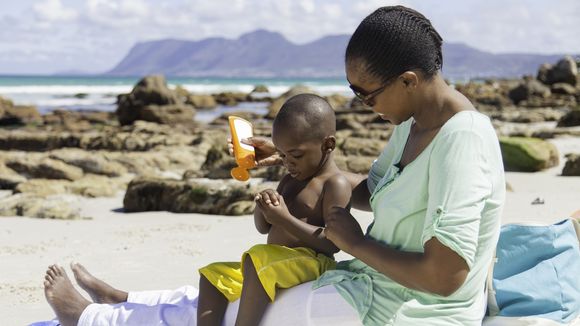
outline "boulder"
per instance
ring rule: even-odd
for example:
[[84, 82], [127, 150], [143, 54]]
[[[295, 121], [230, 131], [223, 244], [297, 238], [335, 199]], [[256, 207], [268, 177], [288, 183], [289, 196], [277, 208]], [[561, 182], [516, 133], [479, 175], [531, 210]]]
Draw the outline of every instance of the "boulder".
[[172, 125], [181, 124], [192, 124], [195, 113], [195, 110], [193, 106], [181, 104], [176, 104], [172, 105], [165, 105], [161, 106], [157, 105], [149, 105], [142, 107], [139, 118], [141, 120], [162, 124]]
[[363, 174], [367, 175], [369, 171], [374, 160], [376, 160], [378, 156], [336, 156], [335, 161], [337, 165], [341, 170], [350, 172], [355, 173]]
[[509, 100], [506, 96], [507, 94], [507, 89], [514, 87], [509, 84], [488, 80], [484, 83], [476, 82], [469, 82], [465, 84], [456, 84], [455, 86], [456, 90], [463, 94], [476, 105], [480, 104], [493, 106], [496, 107], [500, 107], [511, 104]]
[[377, 157], [380, 155], [386, 144], [386, 142], [384, 141], [374, 139], [353, 137], [346, 138], [341, 143], [340, 139], [337, 148], [346, 156], [373, 156]]
[[297, 85], [292, 87], [286, 92], [277, 98], [273, 100], [273, 102], [269, 105], [268, 110], [267, 118], [274, 119], [277, 114], [282, 106], [287, 100], [296, 95], [301, 94], [316, 94], [314, 91], [307, 87], [302, 85]]
[[214, 97], [210, 95], [200, 94], [192, 94], [188, 96], [187, 97], [185, 103], [189, 105], [191, 105], [197, 109], [213, 109], [217, 107], [217, 103]]
[[331, 94], [333, 95], [326, 96], [324, 97], [334, 110], [345, 109], [349, 106], [351, 99], [350, 99], [345, 96], [338, 94]]
[[2, 108], [0, 118], [0, 126], [20, 126], [28, 124], [40, 124], [43, 122], [42, 117], [35, 106], [24, 106], [20, 105], [12, 106], [10, 102], [4, 101], [6, 102], [2, 104]]
[[215, 101], [219, 104], [227, 106], [235, 106], [239, 104], [237, 103], [244, 102], [245, 102], [249, 100], [248, 96], [246, 93], [238, 92], [223, 92], [214, 95]]
[[144, 120], [149, 121], [141, 115], [144, 108], [150, 106], [161, 107], [169, 105], [184, 104], [175, 92], [167, 87], [166, 81], [164, 77], [160, 75], [154, 75], [148, 76], [139, 81], [133, 89], [131, 93], [127, 94], [122, 94], [118, 96], [118, 106], [116, 112], [117, 117], [121, 125], [128, 125], [133, 123], [137, 120]]
[[508, 92], [508, 96], [512, 101], [516, 105], [525, 100], [528, 100], [530, 97], [535, 96], [545, 98], [551, 95], [550, 89], [544, 85], [536, 80], [526, 80], [519, 85]]
[[136, 178], [129, 184], [123, 202], [125, 212], [160, 211], [167, 211], [179, 213], [194, 213], [228, 215], [234, 214], [239, 215], [251, 214], [254, 210], [253, 199], [256, 190], [242, 183], [231, 180], [224, 181], [220, 180], [211, 181], [190, 179], [186, 181], [149, 178]]
[[58, 179], [71, 180], [80, 179], [83, 175], [83, 170], [77, 167], [69, 165], [61, 161], [46, 158], [38, 162], [31, 162], [25, 158], [23, 159], [14, 158], [6, 161], [6, 166], [20, 174], [30, 178]]
[[12, 190], [19, 184], [26, 181], [27, 179], [6, 166], [2, 163], [0, 163], [0, 189], [7, 189]]
[[111, 178], [95, 175], [86, 175], [86, 176], [69, 184], [67, 188], [68, 193], [94, 198], [99, 197], [113, 197], [120, 191], [124, 190], [127, 185], [122, 179], [116, 178]]
[[63, 198], [55, 197], [46, 199], [32, 195], [24, 194], [18, 194], [0, 199], [0, 216], [23, 216], [39, 218], [68, 220], [80, 218], [80, 209], [71, 205], [70, 201]]
[[573, 86], [569, 84], [565, 83], [556, 83], [551, 86], [551, 92], [554, 94], [574, 95], [577, 93], [577, 89]]
[[205, 161], [201, 168], [205, 172], [204, 177], [212, 179], [227, 179], [231, 178], [230, 170], [237, 165], [234, 158], [228, 154], [227, 148], [223, 146], [213, 146], [208, 150]]
[[565, 176], [580, 176], [580, 154], [569, 154], [566, 156], [567, 160], [564, 167], [562, 171], [562, 175]]
[[283, 165], [277, 165], [275, 166], [262, 167], [250, 170], [251, 176], [253, 178], [262, 178], [268, 181], [279, 181], [288, 173], [286, 169]]
[[269, 93], [269, 90], [267, 86], [263, 85], [256, 85], [252, 91], [250, 92], [253, 93]]
[[531, 172], [535, 172], [555, 166], [559, 163], [559, 154], [557, 148], [551, 143], [547, 141], [535, 138], [521, 137], [500, 137], [500, 143], [505, 171]]
[[64, 149], [62, 150], [54, 151], [48, 156], [52, 159], [61, 161], [71, 166], [75, 166], [82, 169], [84, 173], [88, 173], [108, 176], [111, 177], [116, 177], [128, 173], [127, 169], [120, 163], [105, 159], [101, 152], [89, 152], [77, 149]]
[[558, 122], [557, 127], [565, 127], [580, 126], [580, 109], [576, 109], [569, 112], [562, 117]]
[[23, 193], [37, 196], [38, 197], [45, 197], [53, 195], [62, 194], [66, 194], [69, 192], [68, 188], [71, 182], [67, 180], [41, 179], [30, 179], [17, 185], [14, 190], [14, 193]]
[[88, 111], [79, 111], [55, 110], [43, 116], [44, 125], [51, 127], [51, 130], [63, 130], [75, 132], [83, 132], [94, 129], [96, 125], [117, 125], [117, 121], [114, 112]]
[[577, 81], [578, 69], [577, 65], [574, 59], [570, 56], [566, 56], [559, 61], [553, 66], [546, 64], [541, 66], [538, 72], [537, 79], [545, 84], [550, 85], [557, 83], [566, 83], [572, 85], [576, 85]]

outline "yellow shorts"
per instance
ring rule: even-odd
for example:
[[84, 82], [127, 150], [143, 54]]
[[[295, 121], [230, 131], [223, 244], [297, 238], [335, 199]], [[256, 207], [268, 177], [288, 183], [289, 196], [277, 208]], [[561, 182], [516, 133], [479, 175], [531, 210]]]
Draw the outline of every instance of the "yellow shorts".
[[290, 248], [284, 246], [269, 244], [260, 244], [252, 247], [242, 255], [242, 262], [223, 262], [213, 263], [200, 269], [199, 272], [225, 296], [230, 303], [240, 298], [243, 284], [243, 273], [242, 268], [245, 258], [250, 255], [259, 279], [270, 300], [274, 301], [277, 288], [289, 288], [316, 279], [327, 270], [336, 268], [336, 261], [322, 254], [317, 254], [314, 250], [303, 247]]

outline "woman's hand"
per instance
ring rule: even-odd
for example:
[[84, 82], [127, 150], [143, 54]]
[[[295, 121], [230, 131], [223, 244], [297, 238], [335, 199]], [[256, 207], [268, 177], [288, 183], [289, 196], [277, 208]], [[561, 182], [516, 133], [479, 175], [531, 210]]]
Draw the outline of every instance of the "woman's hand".
[[288, 218], [292, 218], [282, 196], [273, 189], [266, 189], [255, 196], [255, 201], [257, 205], [259, 205], [261, 211], [263, 212], [265, 220], [269, 223], [274, 225], [278, 224]]
[[350, 254], [352, 250], [358, 244], [364, 240], [364, 234], [359, 224], [350, 213], [349, 211], [342, 207], [334, 206], [330, 211], [330, 212], [325, 218], [326, 226], [324, 230], [324, 234], [327, 239], [331, 241], [340, 249]]
[[[278, 165], [282, 164], [282, 160], [279, 155], [274, 145], [270, 139], [261, 137], [247, 137], [249, 138], [242, 139], [241, 142], [248, 145], [253, 146], [255, 150], [256, 160], [256, 166], [271, 166]], [[233, 146], [231, 138], [227, 139], [228, 144], [228, 148], [230, 155], [233, 155]]]

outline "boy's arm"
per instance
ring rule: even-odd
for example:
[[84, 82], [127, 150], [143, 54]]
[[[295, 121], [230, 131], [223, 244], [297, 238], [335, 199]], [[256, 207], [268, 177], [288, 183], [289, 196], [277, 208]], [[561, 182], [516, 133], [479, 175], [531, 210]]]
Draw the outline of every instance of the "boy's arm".
[[[323, 235], [321, 227], [309, 224], [290, 214], [289, 218], [285, 218], [277, 220], [284, 229], [305, 243], [309, 247], [319, 252], [325, 253], [326, 255], [331, 256], [340, 250], [334, 244]], [[341, 175], [330, 179], [325, 183], [322, 196], [323, 207], [322, 212], [324, 217], [332, 206], [339, 206], [344, 208], [348, 207], [351, 194], [351, 186], [348, 180]]]
[[254, 212], [254, 218], [255, 226], [258, 232], [262, 234], [268, 234], [271, 227], [271, 224], [267, 222], [263, 213], [258, 205], [256, 205]]

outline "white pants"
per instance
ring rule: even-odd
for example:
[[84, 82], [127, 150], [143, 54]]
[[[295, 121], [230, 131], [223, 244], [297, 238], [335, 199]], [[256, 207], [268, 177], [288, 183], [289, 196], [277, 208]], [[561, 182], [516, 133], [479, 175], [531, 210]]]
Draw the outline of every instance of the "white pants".
[[[198, 290], [190, 285], [171, 291], [154, 291], [130, 292], [126, 303], [112, 305], [108, 304], [91, 304], [85, 309], [80, 317], [78, 325], [84, 326], [89, 325], [101, 326], [110, 325], [180, 325], [196, 325]], [[275, 302], [269, 306], [262, 321], [262, 325], [290, 326], [301, 325], [361, 325], [357, 312], [343, 299], [333, 286], [326, 286], [315, 290], [311, 290], [312, 282], [308, 282], [286, 290], [280, 290]], [[239, 305], [239, 300], [230, 304], [227, 309], [224, 320], [224, 325], [234, 325]]]

